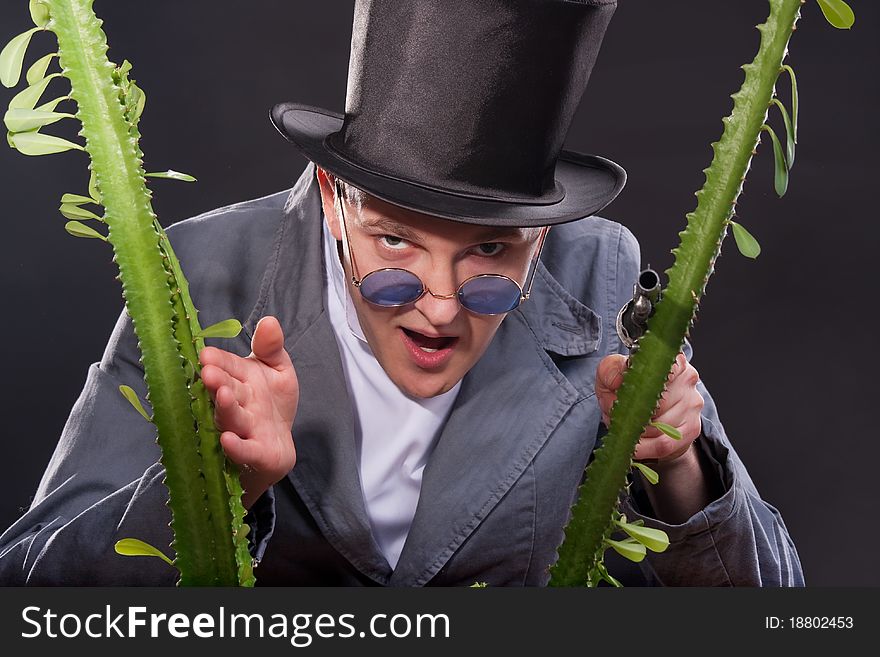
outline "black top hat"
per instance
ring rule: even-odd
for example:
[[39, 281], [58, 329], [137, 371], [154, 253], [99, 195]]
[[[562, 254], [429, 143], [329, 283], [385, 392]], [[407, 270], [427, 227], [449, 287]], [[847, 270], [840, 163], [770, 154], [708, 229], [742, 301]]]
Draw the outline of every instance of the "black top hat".
[[533, 226], [560, 223], [591, 215], [607, 205], [621, 190], [627, 177], [621, 167], [608, 159], [561, 150], [563, 141], [592, 70], [606, 27], [617, 4], [614, 0], [356, 0], [345, 115], [295, 103], [278, 104], [269, 112], [274, 126], [308, 158], [340, 178], [380, 198], [414, 210], [467, 223], [509, 226]]

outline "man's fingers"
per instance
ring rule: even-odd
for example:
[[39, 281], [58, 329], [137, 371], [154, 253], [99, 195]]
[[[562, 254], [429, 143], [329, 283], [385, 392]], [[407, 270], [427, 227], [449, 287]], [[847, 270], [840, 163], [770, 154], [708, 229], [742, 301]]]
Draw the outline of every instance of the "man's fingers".
[[240, 405], [245, 405], [250, 399], [251, 395], [250, 388], [238, 379], [228, 374], [226, 370], [214, 365], [207, 365], [202, 368], [201, 376], [204, 383], [208, 390], [214, 393], [215, 397], [222, 387], [228, 388], [231, 393]]
[[[664, 399], [653, 418], [653, 421], [670, 425], [678, 429], [685, 439], [692, 439], [698, 435], [701, 429], [701, 412], [705, 403], [703, 398], [692, 384], [675, 386], [674, 397]], [[648, 439], [659, 438], [664, 435], [659, 429], [648, 426], [642, 437]]]
[[696, 386], [699, 381], [699, 374], [693, 366], [686, 362], [683, 367], [675, 366], [664, 391], [655, 413], [658, 414], [664, 413], [680, 402], [683, 399], [694, 399], [700, 395], [696, 390]]
[[672, 460], [675, 457], [679, 456], [688, 450], [692, 441], [687, 441], [683, 440], [679, 443], [671, 444], [667, 441], [652, 439], [645, 439], [643, 436], [638, 443], [633, 457], [635, 460], [654, 459]]
[[[661, 418], [681, 402], [690, 398], [690, 394], [699, 379], [698, 371], [687, 361], [683, 353], [679, 353], [671, 367], [667, 380], [666, 389], [662, 395], [655, 413], [655, 419], [676, 426], [676, 422]], [[596, 393], [602, 416], [602, 423], [609, 424], [612, 408], [617, 396], [617, 391], [621, 384], [627, 367], [627, 357], [619, 354], [612, 354], [602, 359], [597, 369], [596, 382]], [[649, 439], [663, 434], [657, 430], [649, 427], [645, 434]], [[679, 408], [674, 415], [670, 416], [674, 421], [682, 413]], [[686, 405], [690, 409], [690, 405], [682, 404], [682, 410]]]
[[699, 379], [695, 369], [693, 367], [687, 360], [683, 353], [679, 352], [669, 374], [668, 379], [670, 382], [675, 380], [685, 372], [692, 371], [694, 381], [688, 381], [694, 383]]
[[281, 370], [291, 367], [291, 361], [284, 347], [284, 338], [282, 329], [277, 319], [272, 316], [266, 316], [259, 321], [255, 330], [252, 342], [252, 352], [255, 357], [273, 369]]
[[[661, 415], [657, 415], [650, 421], [666, 424], [681, 430], [692, 415], [693, 410], [692, 406], [683, 401], [676, 404]], [[664, 435], [662, 431], [649, 425], [646, 429], [643, 435], [648, 438], [658, 437]]]
[[610, 423], [611, 409], [616, 399], [616, 392], [622, 382], [627, 365], [627, 357], [619, 354], [612, 354], [602, 359], [597, 368], [595, 389], [597, 398], [602, 415], [602, 421], [607, 427]]
[[250, 388], [227, 374], [216, 366], [205, 366], [202, 371], [202, 378], [206, 386], [213, 395], [215, 404], [215, 421], [218, 428], [222, 431], [232, 431], [242, 435], [249, 435], [254, 423], [252, 413], [244, 407], [250, 396]]
[[600, 389], [604, 392], [615, 392], [621, 385], [626, 368], [627, 357], [620, 354], [613, 354], [603, 358], [598, 367], [596, 381], [597, 393]]
[[199, 360], [203, 367], [211, 365], [221, 369], [233, 377], [242, 382], [246, 382], [248, 378], [247, 365], [246, 360], [230, 352], [211, 346], [203, 348], [199, 354]]
[[[600, 363], [597, 369], [596, 385], [597, 391], [615, 392], [621, 385], [627, 366], [627, 357], [619, 354], [612, 354], [604, 358]], [[689, 364], [683, 353], [679, 353], [674, 361], [667, 379], [670, 383], [676, 380], [682, 373], [690, 371], [692, 376], [688, 378], [688, 383], [696, 383], [698, 376], [695, 369]]]
[[252, 433], [254, 425], [254, 417], [250, 411], [240, 405], [227, 386], [219, 388], [216, 398], [215, 409], [215, 421], [218, 429], [222, 431], [231, 431], [237, 434], [246, 436]]
[[260, 446], [252, 441], [241, 439], [235, 432], [229, 431], [224, 431], [220, 437], [221, 446], [229, 459], [234, 463], [238, 465], [245, 465], [250, 468], [259, 461], [260, 453]]
[[231, 388], [220, 386], [215, 393], [215, 411], [227, 411], [239, 405]]

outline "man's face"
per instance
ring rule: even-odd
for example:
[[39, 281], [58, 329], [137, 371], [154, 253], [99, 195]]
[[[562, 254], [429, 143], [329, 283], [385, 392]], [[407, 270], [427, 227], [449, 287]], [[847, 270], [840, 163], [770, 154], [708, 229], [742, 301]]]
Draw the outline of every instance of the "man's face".
[[[401, 268], [413, 272], [433, 294], [454, 297], [440, 299], [427, 292], [415, 302], [401, 307], [385, 308], [367, 302], [353, 285], [350, 258], [343, 261], [347, 284], [361, 327], [374, 355], [393, 382], [409, 396], [423, 398], [432, 397], [450, 390], [471, 368], [484, 353], [505, 315], [480, 315], [464, 309], [454, 295], [461, 283], [471, 276], [487, 273], [506, 275], [522, 286], [538, 244], [538, 231], [532, 229], [498, 228], [465, 224], [441, 219], [402, 208], [370, 196], [361, 209], [346, 202], [344, 209], [350, 248], [353, 253], [360, 279], [380, 268]], [[332, 178], [319, 169], [319, 179], [325, 216], [333, 237], [341, 242], [343, 229], [335, 204]]]

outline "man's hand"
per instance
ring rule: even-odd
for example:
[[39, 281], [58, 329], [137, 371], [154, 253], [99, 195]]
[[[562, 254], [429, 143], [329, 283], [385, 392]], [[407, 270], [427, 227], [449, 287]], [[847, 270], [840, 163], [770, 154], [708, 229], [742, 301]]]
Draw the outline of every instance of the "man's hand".
[[242, 485], [245, 490], [242, 502], [247, 509], [270, 487], [285, 476], [295, 464], [296, 454], [291, 431], [299, 400], [299, 388], [295, 369], [284, 347], [283, 331], [276, 318], [268, 316], [261, 319], [254, 332], [251, 354], [245, 358], [214, 347], [206, 347], [200, 352], [201, 376], [215, 403], [215, 421], [221, 433], [220, 440], [226, 456], [240, 467]]
[[[681, 432], [682, 440], [676, 440], [664, 434], [658, 429], [649, 426], [640, 438], [634, 457], [636, 459], [658, 459], [665, 462], [671, 461], [685, 453], [701, 432], [701, 412], [704, 402], [696, 387], [700, 377], [697, 371], [680, 352], [670, 373], [666, 390], [663, 394], [652, 420], [673, 426]], [[604, 358], [597, 368], [596, 393], [602, 413], [602, 420], [606, 427], [610, 425], [610, 413], [626, 369], [626, 355], [613, 354]]]

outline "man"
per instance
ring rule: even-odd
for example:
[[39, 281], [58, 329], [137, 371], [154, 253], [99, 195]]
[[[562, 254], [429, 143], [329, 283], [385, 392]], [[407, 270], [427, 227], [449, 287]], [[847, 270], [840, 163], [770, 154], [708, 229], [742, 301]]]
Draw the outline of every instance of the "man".
[[[214, 396], [223, 449], [241, 467], [259, 583], [375, 585], [540, 585], [546, 582], [579, 481], [621, 380], [625, 359], [613, 329], [615, 313], [629, 295], [639, 267], [636, 240], [620, 225], [592, 216], [618, 195], [625, 178], [622, 168], [603, 158], [560, 151], [564, 136], [585, 87], [614, 2], [477, 0], [458, 4], [377, 0], [356, 3], [346, 116], [287, 102], [272, 109], [272, 122], [312, 161], [291, 192], [233, 206], [174, 227], [170, 232], [206, 324], [232, 315], [244, 319], [245, 335], [230, 344], [202, 351], [203, 379]], [[161, 468], [149, 425], [135, 423], [118, 385], [144, 389], [132, 327], [123, 314], [100, 365], [94, 365], [29, 512], [0, 538], [0, 575], [8, 582], [171, 584], [176, 573], [158, 560], [128, 560], [111, 552], [114, 541], [131, 536], [162, 546], [170, 540]], [[649, 429], [635, 457], [656, 460], [662, 483], [626, 501], [626, 512], [668, 532], [672, 546], [644, 565], [647, 581], [669, 584], [801, 585], [798, 557], [777, 512], [762, 501], [724, 434], [711, 398], [682, 354], [654, 418], [682, 429], [681, 442]]]

